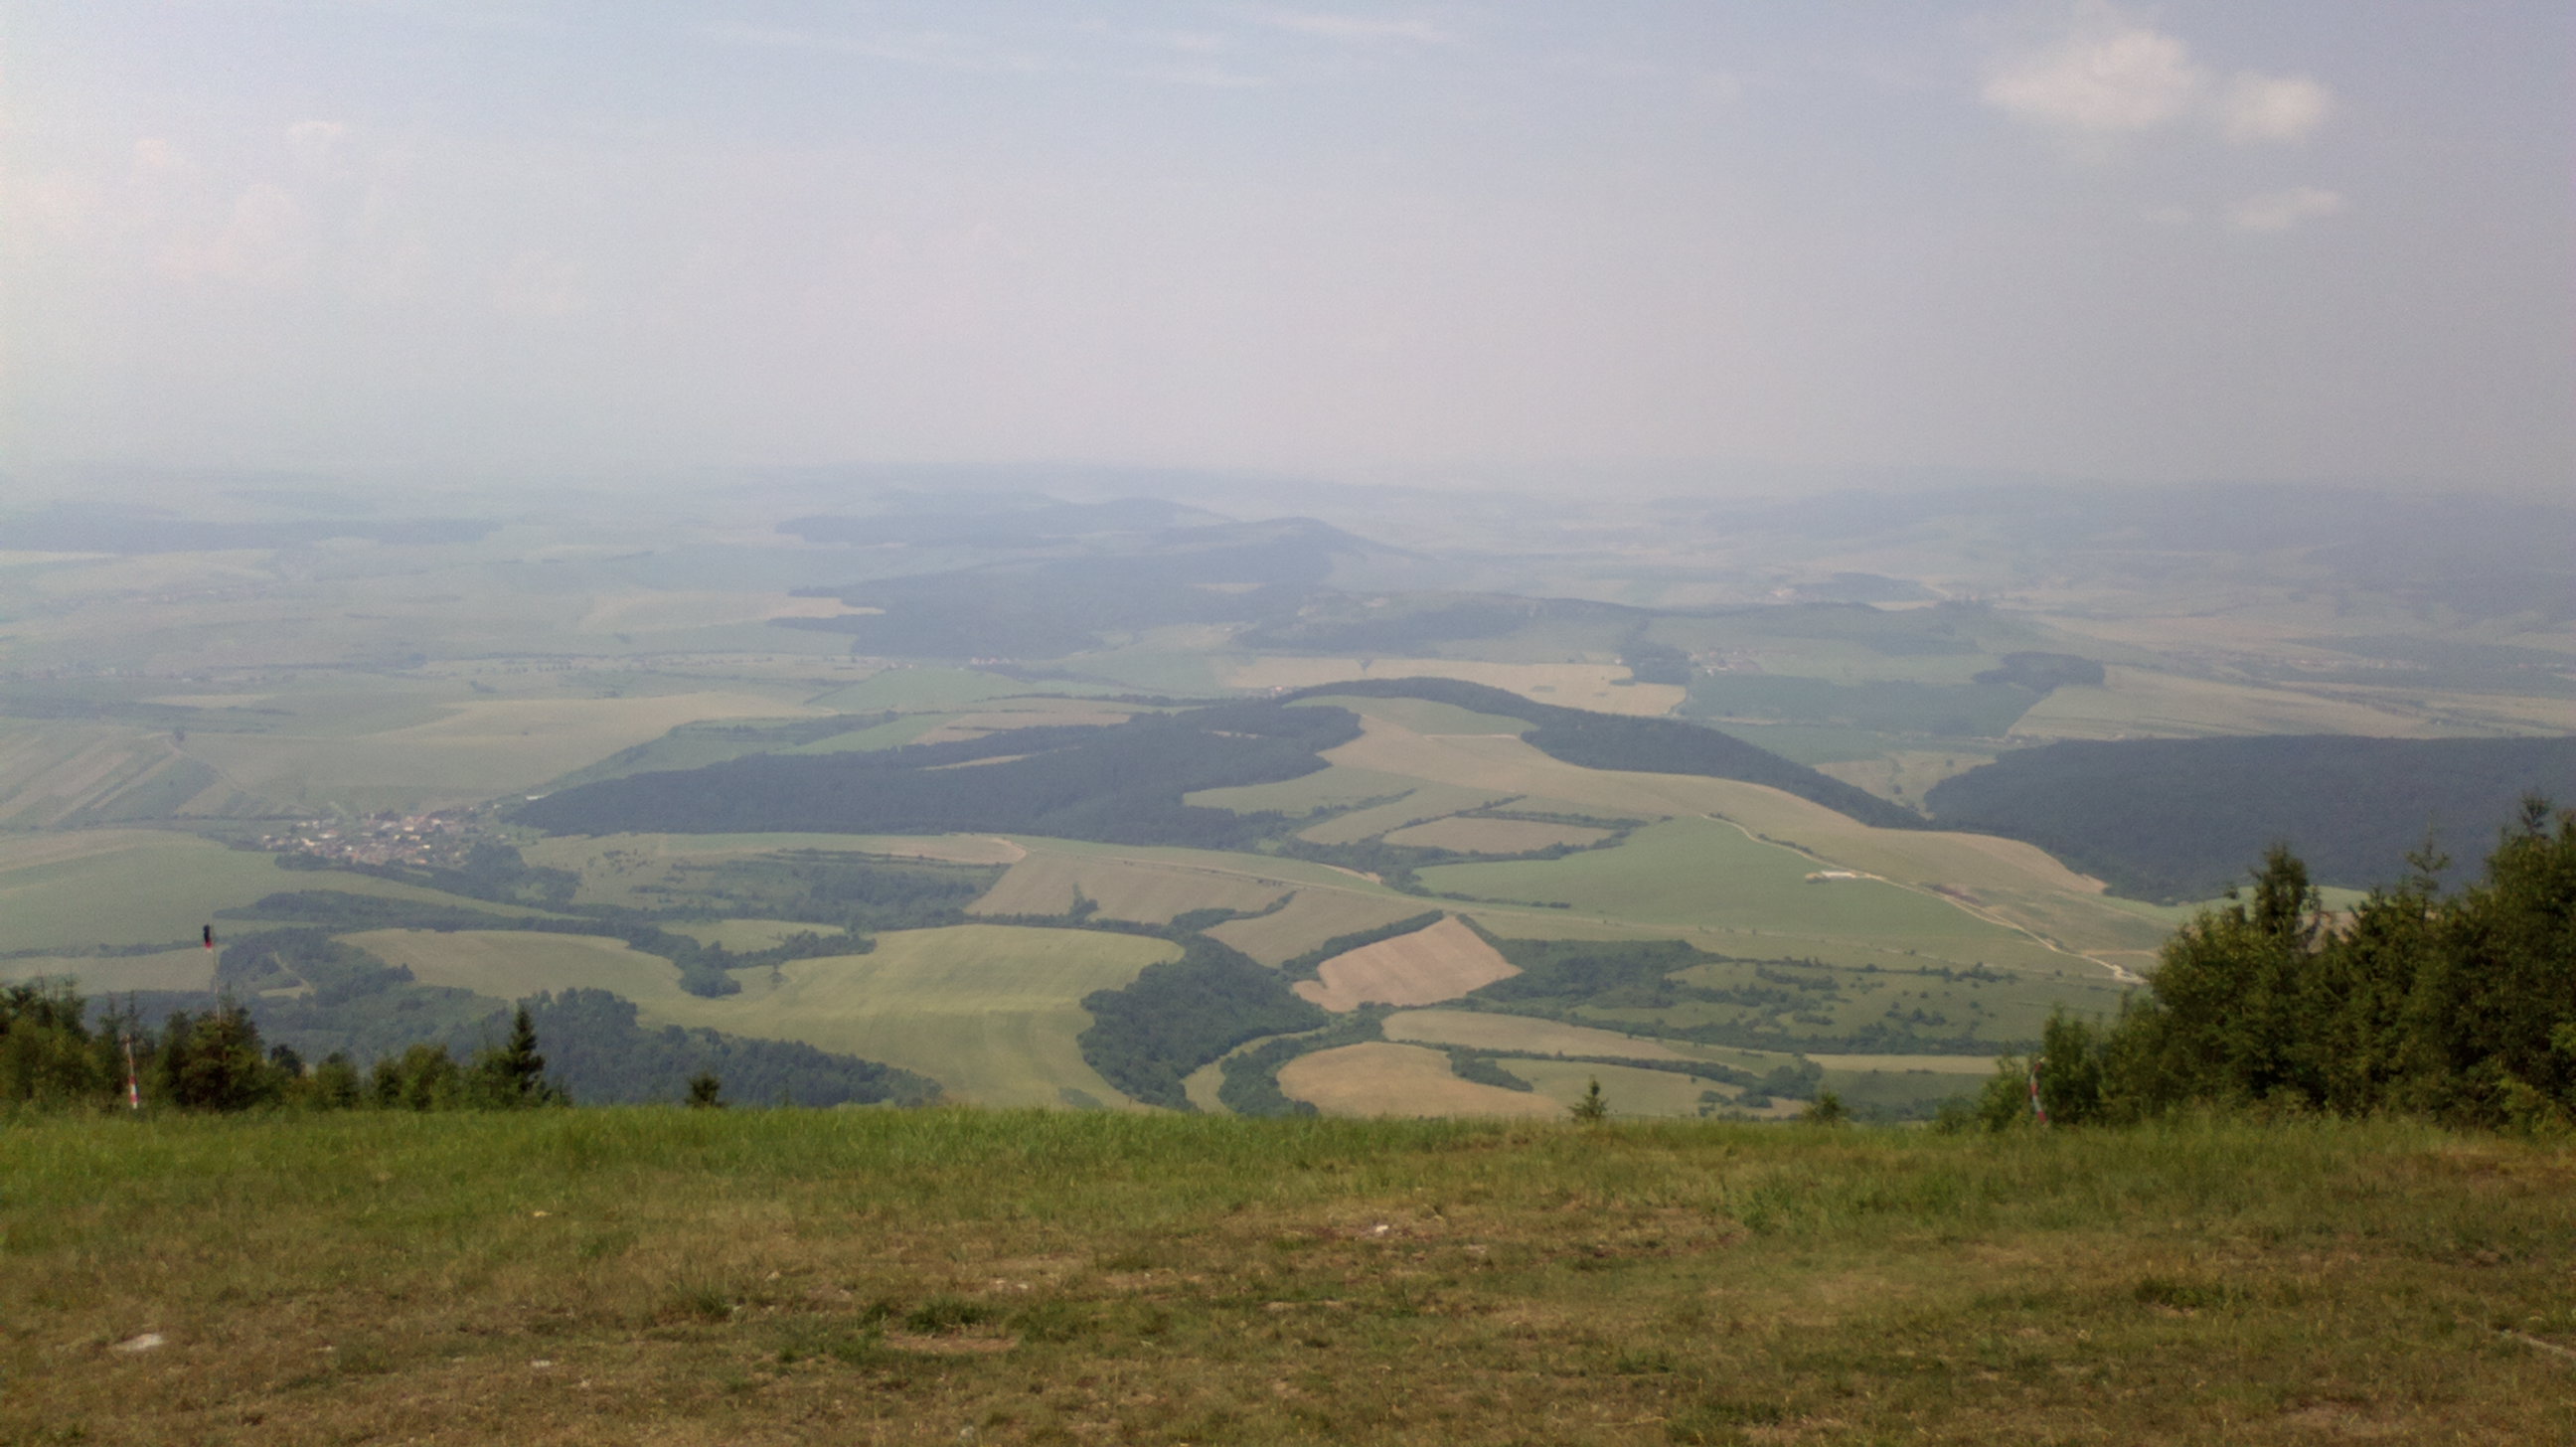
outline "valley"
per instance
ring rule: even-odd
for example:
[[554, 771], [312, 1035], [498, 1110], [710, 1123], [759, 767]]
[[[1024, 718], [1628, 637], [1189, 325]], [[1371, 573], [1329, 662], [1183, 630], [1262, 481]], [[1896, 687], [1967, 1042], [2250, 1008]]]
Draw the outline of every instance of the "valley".
[[[1977, 503], [1879, 528], [1628, 504], [1633, 528], [1543, 548], [1544, 519], [1442, 548], [1419, 542], [1421, 497], [1397, 496], [1322, 520], [1227, 521], [1241, 501], [1217, 489], [1163, 503], [885, 493], [798, 518], [794, 494], [743, 492], [706, 517], [665, 505], [609, 516], [574, 495], [424, 541], [399, 531], [360, 543], [236, 516], [219, 550], [0, 554], [0, 969], [161, 1010], [233, 992], [306, 1044], [470, 1037], [522, 997], [596, 990], [632, 1002], [641, 1025], [795, 1043], [912, 1072], [960, 1102], [1146, 1109], [1103, 1071], [1147, 1069], [1193, 1109], [1404, 1114], [1559, 1112], [1597, 1078], [1618, 1115], [1775, 1117], [1828, 1089], [1870, 1115], [1918, 1117], [2034, 1038], [2050, 1012], [2112, 1013], [2174, 927], [2276, 836], [2310, 843], [2338, 891], [2394, 878], [2427, 825], [2467, 856], [2520, 789], [2572, 791], [2576, 622], [2538, 597], [2484, 613], [2289, 557], [2224, 601], [2061, 542], [2045, 575]], [[195, 938], [211, 922], [221, 941], [319, 929], [402, 977], [366, 998], [323, 1002], [314, 981], [242, 978]], [[2433, 781], [2368, 823], [2307, 807], [2353, 790], [2297, 772], [2334, 749], [2257, 747], [2316, 734], [2351, 742], [2374, 770]], [[1210, 1019], [1165, 1041], [1099, 1034], [1108, 999], [1120, 1019]], [[2132, 806], [2188, 797], [2203, 814], [2127, 823]], [[2111, 542], [2139, 524], [2100, 504], [2087, 524]], [[1218, 1018], [1237, 1007], [1281, 1028], [1244, 1036]], [[1199, 963], [1182, 996], [1149, 966]], [[2232, 577], [2226, 552], [2180, 565]]]

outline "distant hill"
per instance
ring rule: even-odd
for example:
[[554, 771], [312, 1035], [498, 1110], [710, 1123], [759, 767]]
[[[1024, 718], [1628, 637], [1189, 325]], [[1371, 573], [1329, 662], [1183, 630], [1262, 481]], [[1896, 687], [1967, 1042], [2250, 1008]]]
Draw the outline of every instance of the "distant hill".
[[[1244, 624], [1290, 620], [1344, 558], [1396, 552], [1308, 518], [1174, 528], [1071, 556], [1021, 559], [941, 573], [891, 578], [814, 592], [872, 612], [828, 618], [778, 620], [779, 626], [846, 634], [858, 651], [900, 657], [1049, 659], [1100, 646], [1107, 635], [1175, 624]], [[1114, 515], [1130, 521], [1132, 509]]]
[[2285, 842], [2298, 852], [2319, 883], [2359, 888], [2394, 880], [2430, 827], [2455, 860], [2474, 860], [2492, 846], [2494, 830], [2512, 819], [2525, 792], [2540, 791], [2563, 803], [2576, 796], [2576, 738], [2399, 740], [2340, 736], [2267, 737], [2062, 743], [2008, 753], [1995, 762], [1950, 778], [1927, 792], [1925, 803], [1940, 826], [1989, 832], [2030, 841], [2134, 897], [2170, 900], [2205, 899], [2241, 877], [2272, 843]]
[[1019, 832], [1115, 843], [1238, 848], [1276, 829], [1280, 817], [1190, 806], [1181, 797], [1195, 790], [1285, 780], [1326, 768], [1318, 753], [1357, 736], [1358, 721], [1345, 711], [1321, 708], [1287, 709], [1266, 701], [1144, 716], [1105, 728], [1015, 730], [963, 742], [813, 755], [758, 755], [689, 770], [640, 774], [575, 786], [523, 804], [515, 819], [557, 833]]
[[1448, 679], [1339, 682], [1285, 696], [1140, 717], [1108, 727], [1019, 729], [969, 741], [873, 751], [749, 756], [693, 769], [631, 775], [573, 786], [520, 805], [515, 820], [557, 833], [1014, 832], [1117, 843], [1241, 849], [1281, 831], [1285, 817], [1186, 805], [1190, 791], [1293, 779], [1327, 767], [1320, 753], [1358, 736], [1358, 720], [1346, 710], [1297, 702], [1333, 694], [1427, 699], [1530, 721], [1529, 742], [1553, 756], [1586, 767], [1700, 775], [1771, 785], [1882, 827], [1922, 827], [1920, 816], [1716, 730], [1671, 720], [1628, 718], [1536, 703], [1500, 690]]

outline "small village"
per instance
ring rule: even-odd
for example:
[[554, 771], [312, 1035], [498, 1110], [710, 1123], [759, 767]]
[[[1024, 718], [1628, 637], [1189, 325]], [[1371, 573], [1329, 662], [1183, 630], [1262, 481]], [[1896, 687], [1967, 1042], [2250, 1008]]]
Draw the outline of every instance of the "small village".
[[304, 820], [291, 823], [280, 833], [261, 836], [259, 847], [278, 854], [300, 854], [334, 862], [367, 865], [408, 865], [456, 869], [464, 867], [472, 848], [492, 838], [468, 810], [412, 814], [389, 811], [354, 820]]

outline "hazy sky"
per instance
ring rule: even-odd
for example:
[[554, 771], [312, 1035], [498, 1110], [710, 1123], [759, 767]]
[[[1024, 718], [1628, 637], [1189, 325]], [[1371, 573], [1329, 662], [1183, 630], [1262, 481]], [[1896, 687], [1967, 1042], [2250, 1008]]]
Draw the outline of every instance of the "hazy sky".
[[2576, 480], [2576, 5], [2229, 0], [2161, 5], [1550, 1], [1536, 4], [1051, 3], [785, 4], [0, 0], [0, 462], [615, 468], [626, 463], [1071, 460], [1249, 467], [1358, 478], [1445, 469], [1685, 462], [2002, 468], [2134, 478], [2342, 476], [2562, 491]]

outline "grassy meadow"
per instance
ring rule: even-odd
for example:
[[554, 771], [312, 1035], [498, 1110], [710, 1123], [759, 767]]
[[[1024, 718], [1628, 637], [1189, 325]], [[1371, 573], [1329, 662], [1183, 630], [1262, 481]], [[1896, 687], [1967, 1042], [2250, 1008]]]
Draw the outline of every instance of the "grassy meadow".
[[222, 1118], [19, 1116], [0, 1121], [0, 1442], [1416, 1443], [2565, 1442], [2576, 1392], [2576, 1160], [2567, 1149], [2396, 1123], [2177, 1124], [2150, 1130], [1963, 1136], [1800, 1126], [1294, 1121], [984, 1111], [632, 1111]]

